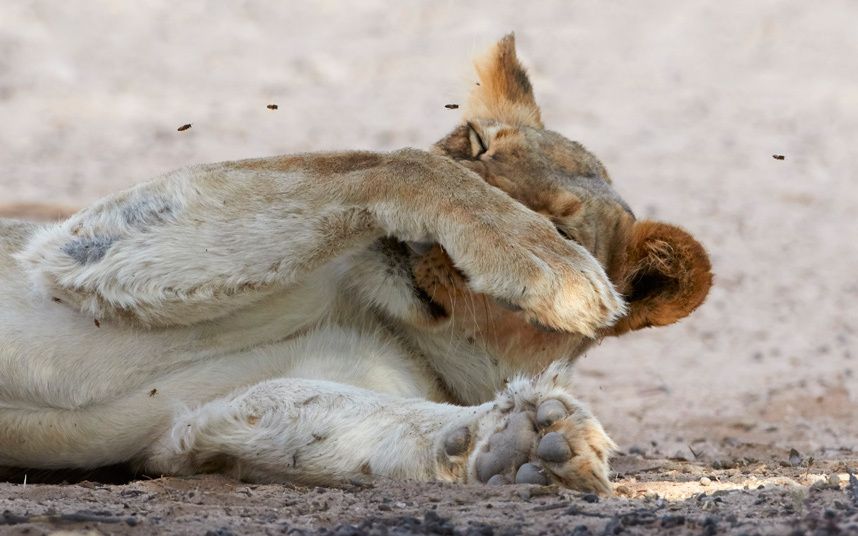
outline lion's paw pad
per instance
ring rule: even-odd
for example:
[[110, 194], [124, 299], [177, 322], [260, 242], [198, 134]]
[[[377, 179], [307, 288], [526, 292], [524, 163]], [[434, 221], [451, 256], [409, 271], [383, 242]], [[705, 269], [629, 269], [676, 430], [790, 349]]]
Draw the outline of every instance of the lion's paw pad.
[[461, 427], [454, 430], [445, 437], [444, 444], [445, 453], [450, 456], [457, 456], [466, 452], [470, 442], [470, 430], [466, 427]]
[[540, 441], [537, 448], [537, 456], [545, 461], [559, 463], [568, 461], [572, 456], [572, 451], [565, 437], [560, 432], [550, 432], [543, 437]]
[[[507, 414], [496, 429], [476, 441], [471, 461], [474, 475], [478, 481], [491, 485], [516, 483], [546, 485], [552, 483], [586, 491], [609, 492], [607, 457], [614, 445], [596, 420], [583, 411], [568, 407], [558, 399], [548, 399], [535, 408], [518, 408]], [[471, 446], [471, 434], [467, 428], [458, 428], [447, 435], [444, 443], [446, 453], [451, 456], [465, 453]]]

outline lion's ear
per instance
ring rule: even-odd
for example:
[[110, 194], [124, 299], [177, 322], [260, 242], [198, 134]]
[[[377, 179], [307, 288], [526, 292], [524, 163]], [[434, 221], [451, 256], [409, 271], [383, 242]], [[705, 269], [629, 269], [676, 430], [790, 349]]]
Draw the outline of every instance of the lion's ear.
[[534, 99], [532, 87], [525, 70], [517, 59], [514, 34], [510, 33], [494, 45], [482, 56], [475, 61], [475, 67], [479, 82], [472, 90], [465, 113], [465, 120], [492, 120], [516, 126], [527, 126], [542, 128], [540, 111]]
[[616, 335], [646, 327], [667, 325], [682, 319], [703, 303], [712, 284], [711, 262], [703, 246], [689, 234], [676, 226], [652, 221], [641, 221], [634, 224], [622, 268], [622, 281], [618, 285], [625, 296], [629, 307], [629, 313], [610, 329], [608, 334]]

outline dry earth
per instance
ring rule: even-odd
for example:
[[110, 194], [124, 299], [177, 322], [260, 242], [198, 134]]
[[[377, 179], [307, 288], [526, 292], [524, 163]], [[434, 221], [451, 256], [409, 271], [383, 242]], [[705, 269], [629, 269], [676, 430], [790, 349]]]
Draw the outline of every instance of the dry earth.
[[685, 1], [404, 2], [298, 3], [133, 2], [32, 0], [0, 3], [0, 207], [50, 216], [170, 169], [193, 163], [320, 149], [425, 147], [444, 134], [458, 116], [443, 105], [460, 102], [470, 79], [467, 58], [502, 33], [514, 28], [548, 126], [584, 143], [605, 161], [621, 192], [640, 215], [682, 223], [710, 248], [718, 279], [708, 301], [693, 317], [678, 325], [606, 342], [580, 361], [578, 395], [589, 402], [625, 453], [616, 460], [617, 497], [600, 500], [548, 488], [479, 488], [382, 482], [349, 490], [254, 486], [217, 478], [140, 480], [122, 485], [86, 483], [68, 485], [0, 484], [0, 533], [38, 534], [62, 529], [114, 533], [241, 534], [331, 531], [338, 534], [491, 533], [858, 533], [858, 486], [846, 489], [848, 472], [858, 470], [858, 243], [856, 142], [858, 135], [858, 3], [846, 0]]

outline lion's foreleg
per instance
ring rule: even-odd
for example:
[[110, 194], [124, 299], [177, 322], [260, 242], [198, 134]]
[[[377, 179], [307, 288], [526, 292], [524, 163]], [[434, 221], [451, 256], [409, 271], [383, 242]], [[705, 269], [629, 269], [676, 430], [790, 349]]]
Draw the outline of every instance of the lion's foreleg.
[[549, 219], [525, 207], [465, 168], [445, 158], [411, 149], [388, 154], [348, 153], [230, 163], [183, 170], [104, 201], [36, 234], [17, 257], [37, 288], [98, 318], [125, 319], [147, 326], [185, 325], [223, 316], [290, 285], [334, 259], [366, 247], [384, 234], [403, 240], [440, 243], [457, 268], [467, 276], [470, 288], [522, 308], [526, 316], [552, 328], [591, 335], [624, 312], [624, 303], [598, 262], [584, 247], [562, 238]]
[[429, 480], [437, 477], [435, 462], [436, 440], [441, 430], [457, 418], [462, 408], [415, 399], [402, 399], [332, 382], [296, 379], [281, 379], [263, 382], [232, 398], [221, 399], [177, 416], [170, 433], [157, 444], [143, 464], [147, 471], [171, 474], [189, 474], [212, 471], [225, 472], [246, 480], [263, 482], [286, 481], [310, 484], [334, 484], [374, 475], [405, 479]]
[[298, 171], [289, 174], [213, 167], [180, 171], [124, 193], [112, 196], [64, 221], [37, 232], [17, 257], [34, 287], [46, 299], [53, 298], [101, 320], [116, 320], [150, 327], [187, 325], [220, 317], [303, 280], [306, 275], [340, 255], [365, 247], [383, 233], [372, 216], [360, 208], [342, 202], [312, 183], [314, 178]]
[[395, 397], [331, 382], [296, 379], [271, 380], [257, 385], [236, 396], [215, 401], [176, 417], [171, 432], [152, 449], [144, 465], [150, 471], [174, 474], [219, 471], [250, 481], [286, 481], [314, 484], [343, 482], [371, 475], [400, 479], [501, 483], [555, 483], [577, 489], [609, 493], [608, 460], [615, 446], [589, 411], [569, 393], [567, 370], [556, 365], [535, 379], [516, 379], [493, 401], [479, 406], [465, 407]]

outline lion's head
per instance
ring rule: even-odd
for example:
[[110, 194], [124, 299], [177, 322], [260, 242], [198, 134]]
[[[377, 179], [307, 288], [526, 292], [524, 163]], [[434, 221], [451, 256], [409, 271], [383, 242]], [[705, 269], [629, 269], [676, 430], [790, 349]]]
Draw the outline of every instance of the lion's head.
[[[604, 165], [582, 146], [544, 127], [528, 76], [516, 56], [514, 36], [508, 35], [476, 62], [478, 81], [465, 108], [463, 122], [433, 147], [433, 153], [447, 156], [480, 175], [488, 183], [553, 221], [559, 234], [584, 246], [603, 266], [619, 292], [625, 296], [629, 311], [616, 324], [601, 331], [600, 337], [621, 334], [646, 327], [668, 325], [688, 315], [703, 302], [713, 281], [707, 252], [691, 235], [674, 225], [638, 219], [614, 189]], [[559, 333], [526, 322], [520, 314], [490, 297], [471, 291], [463, 277], [439, 245], [407, 254], [417, 293], [430, 304], [431, 315], [409, 322], [424, 330], [434, 330], [440, 339], [455, 341], [455, 348], [471, 345], [507, 363], [509, 369], [537, 369], [560, 357], [575, 357], [584, 351], [594, 340], [575, 333]], [[406, 246], [388, 242], [382, 247], [388, 251]]]

